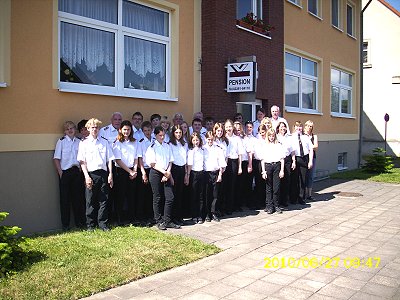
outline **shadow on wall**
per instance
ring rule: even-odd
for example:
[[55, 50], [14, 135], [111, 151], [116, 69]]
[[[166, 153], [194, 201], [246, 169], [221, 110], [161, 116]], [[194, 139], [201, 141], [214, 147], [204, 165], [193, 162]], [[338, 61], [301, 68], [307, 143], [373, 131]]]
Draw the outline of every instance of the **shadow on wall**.
[[[367, 113], [363, 112], [364, 123], [363, 124], [362, 148], [362, 156], [365, 155], [372, 154], [372, 150], [378, 147], [385, 149], [385, 142], [384, 137], [378, 130], [375, 125], [366, 114]], [[388, 155], [392, 156], [396, 156], [396, 150], [391, 147], [390, 143], [386, 142], [386, 150]], [[383, 116], [381, 121], [384, 122]]]

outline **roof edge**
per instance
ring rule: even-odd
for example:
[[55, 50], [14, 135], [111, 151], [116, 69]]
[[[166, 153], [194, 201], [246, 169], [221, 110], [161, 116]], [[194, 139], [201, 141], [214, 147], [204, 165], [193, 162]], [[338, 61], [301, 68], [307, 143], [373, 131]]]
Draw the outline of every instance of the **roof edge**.
[[392, 6], [387, 2], [384, 0], [379, 0], [377, 1], [381, 3], [385, 6], [399, 17], [400, 17], [400, 12]]

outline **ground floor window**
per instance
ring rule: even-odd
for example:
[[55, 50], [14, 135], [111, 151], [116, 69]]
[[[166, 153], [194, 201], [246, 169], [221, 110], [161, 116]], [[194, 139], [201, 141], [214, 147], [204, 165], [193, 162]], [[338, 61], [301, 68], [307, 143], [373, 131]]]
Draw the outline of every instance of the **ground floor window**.
[[260, 100], [256, 100], [256, 102], [237, 102], [236, 104], [237, 108], [237, 112], [242, 114], [243, 116], [243, 122], [256, 120], [256, 112], [258, 108], [262, 107], [262, 103]]

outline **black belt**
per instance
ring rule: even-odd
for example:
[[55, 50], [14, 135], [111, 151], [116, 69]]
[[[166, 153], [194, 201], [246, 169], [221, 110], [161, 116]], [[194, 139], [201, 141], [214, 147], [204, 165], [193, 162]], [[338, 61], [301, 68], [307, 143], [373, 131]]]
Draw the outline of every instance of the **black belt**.
[[70, 168], [62, 171], [64, 172], [75, 171], [79, 171], [80, 170], [78, 166], [73, 166]]
[[269, 163], [265, 163], [268, 165], [274, 165], [279, 163], [281, 162], [273, 162]]

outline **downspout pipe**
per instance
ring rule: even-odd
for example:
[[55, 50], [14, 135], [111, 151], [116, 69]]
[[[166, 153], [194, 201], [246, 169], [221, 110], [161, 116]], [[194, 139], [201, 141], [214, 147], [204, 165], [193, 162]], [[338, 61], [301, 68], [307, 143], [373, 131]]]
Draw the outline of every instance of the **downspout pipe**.
[[[364, 101], [363, 70], [363, 48], [364, 32], [363, 28], [364, 22], [364, 13], [367, 8], [371, 4], [372, 0], [369, 0], [367, 4], [362, 8], [360, 16], [360, 107], [359, 134], [358, 165], [359, 169], [361, 167], [362, 153], [363, 131], [364, 118], [363, 113], [364, 115], [363, 105]], [[361, 0], [361, 4], [362, 6], [362, 2]]]

